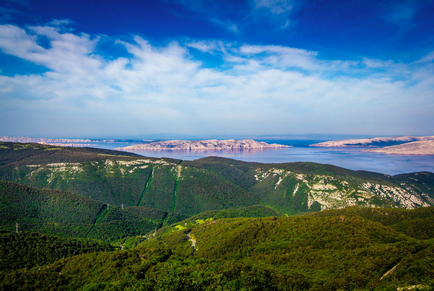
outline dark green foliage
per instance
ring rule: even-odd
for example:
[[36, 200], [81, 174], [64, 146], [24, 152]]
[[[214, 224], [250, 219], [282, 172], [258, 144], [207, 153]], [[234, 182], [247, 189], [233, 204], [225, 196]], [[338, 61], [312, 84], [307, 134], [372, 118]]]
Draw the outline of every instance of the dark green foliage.
[[[222, 158], [209, 157], [197, 160], [193, 163], [198, 163], [205, 168], [220, 175], [229, 181], [233, 183], [246, 190], [252, 187], [256, 182], [255, 178], [250, 173], [252, 169], [252, 165], [257, 165], [257, 163], [248, 163]], [[191, 166], [195, 166], [192, 162]]]
[[428, 172], [420, 172], [418, 173], [414, 173], [397, 175], [392, 178], [398, 183], [404, 183], [407, 185], [412, 185], [412, 187], [418, 194], [425, 193], [429, 194], [431, 198], [434, 198], [434, 173]]
[[311, 215], [320, 217], [341, 215], [350, 216], [360, 216], [373, 221], [379, 222], [411, 237], [422, 239], [430, 239], [434, 238], [434, 207], [425, 207], [412, 210], [396, 209], [361, 208], [359, 207], [349, 207], [345, 209], [328, 210], [316, 213]]
[[118, 240], [126, 237], [133, 236], [142, 235], [160, 226], [161, 220], [146, 219], [147, 217], [141, 215], [146, 214], [146, 211], [124, 211], [115, 207], [109, 209], [105, 215], [98, 219], [86, 237], [102, 239], [107, 241]]
[[103, 204], [78, 195], [52, 190], [41, 190], [19, 185], [13, 183], [0, 181], [0, 214], [1, 228], [7, 230], [14, 230], [17, 222], [20, 230], [35, 231], [40, 231], [68, 236], [79, 237], [84, 237], [100, 210], [103, 206]]
[[204, 212], [194, 216], [186, 221], [192, 220], [212, 218], [215, 219], [225, 218], [248, 217], [268, 217], [275, 216], [279, 217], [283, 215], [282, 214], [268, 207], [261, 205], [253, 205], [255, 206], [250, 206], [242, 208], [234, 209], [228, 209], [216, 211], [210, 211]]
[[190, 216], [182, 214], [176, 213], [170, 213], [166, 221], [166, 224], [169, 225], [189, 218]]
[[170, 167], [166, 166], [155, 166], [153, 169], [152, 175], [150, 179], [151, 183], [148, 184], [141, 203], [140, 206], [153, 207], [167, 212], [171, 211], [176, 180], [176, 173], [172, 172]]
[[68, 147], [60, 147], [47, 145], [35, 144], [31, 143], [27, 144], [7, 142], [0, 142], [1, 147], [0, 166], [12, 163], [15, 165], [21, 165], [45, 163], [76, 163], [94, 160], [100, 160], [103, 156], [108, 157], [112, 156], [121, 157], [141, 157], [133, 153], [115, 151], [111, 150], [92, 148]]
[[[418, 285], [429, 288], [433, 283], [434, 249], [432, 245], [406, 236], [378, 223], [356, 216], [347, 217], [339, 216], [323, 217], [305, 216], [301, 217], [241, 218], [213, 220], [193, 227], [154, 238], [132, 250], [86, 254], [63, 260], [39, 269], [21, 270], [0, 274], [0, 290], [7, 290], [195, 290], [395, 290], [399, 287]], [[187, 231], [197, 241], [195, 253], [187, 236]], [[383, 275], [396, 266], [395, 271], [386, 276]]]
[[20, 231], [36, 231], [70, 237], [86, 237], [111, 241], [131, 236], [143, 235], [156, 228], [160, 227], [167, 216], [166, 212], [152, 208], [140, 207], [127, 207], [123, 209], [111, 206], [108, 210], [106, 205], [82, 196], [65, 192], [52, 190], [42, 190], [7, 182], [0, 181], [0, 230], [14, 231], [17, 223]]
[[108, 244], [86, 239], [75, 239], [65, 238], [37, 233], [19, 232], [18, 234], [14, 233], [10, 233], [0, 234], [0, 272], [15, 270], [25, 268], [29, 269], [34, 267], [48, 265], [58, 260], [81, 254], [102, 251], [112, 251], [114, 248]]
[[177, 203], [176, 210], [178, 212], [193, 215], [204, 211], [247, 206], [255, 204], [255, 200], [251, 197], [247, 191], [213, 173], [206, 170], [191, 167], [182, 169], [182, 177], [179, 182]]

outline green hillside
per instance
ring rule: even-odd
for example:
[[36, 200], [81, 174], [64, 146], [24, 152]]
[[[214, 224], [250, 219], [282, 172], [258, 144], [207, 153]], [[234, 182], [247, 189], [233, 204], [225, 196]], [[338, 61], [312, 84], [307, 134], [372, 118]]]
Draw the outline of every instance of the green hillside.
[[259, 204], [271, 207], [280, 212], [290, 215], [321, 210], [342, 208], [350, 206], [398, 208], [410, 209], [434, 205], [434, 173], [425, 172], [394, 176], [362, 171], [353, 171], [334, 166], [311, 163], [266, 164], [250, 163], [215, 157], [210, 157], [192, 161], [183, 161], [171, 159], [148, 158], [122, 152], [87, 148], [67, 148], [33, 144], [1, 143], [0, 152], [0, 180], [8, 181], [41, 189], [61, 190], [90, 198], [103, 204], [119, 207], [135, 206], [153, 208], [168, 213], [164, 220], [164, 225], [207, 211], [246, 207]]
[[103, 239], [109, 241], [117, 240], [126, 237], [145, 234], [150, 231], [161, 226], [167, 213], [161, 210], [143, 207], [127, 207], [123, 209], [107, 205], [76, 194], [53, 190], [43, 190], [20, 185], [9, 182], [0, 181], [0, 230], [15, 231], [17, 223], [20, 231], [36, 231], [69, 237]]
[[[149, 290], [396, 290], [403, 287], [418, 286], [422, 291], [434, 287], [434, 245], [405, 235], [379, 223], [361, 217], [341, 215], [337, 216], [320, 217], [314, 216], [256, 218], [237, 218], [213, 220], [152, 238], [131, 250], [85, 254], [58, 261], [41, 269], [19, 270], [0, 275], [0, 289], [5, 290]], [[197, 242], [193, 250], [189, 236]]]
[[90, 253], [104, 251], [110, 251], [115, 250], [111, 245], [86, 239], [77, 239], [65, 238], [37, 233], [23, 232], [17, 233], [4, 233], [0, 234], [0, 271], [5, 273], [11, 271], [25, 268], [30, 269], [34, 267], [39, 267], [53, 263], [59, 260], [85, 253]]
[[[149, 232], [160, 228], [165, 224], [172, 224], [191, 217], [176, 213], [170, 213], [153, 208], [133, 206], [121, 208], [107, 205], [76, 194], [53, 190], [37, 189], [9, 182], [0, 181], [0, 230], [7, 231], [15, 231], [17, 223], [20, 231], [36, 231], [69, 237], [100, 239], [106, 241], [121, 241], [127, 237], [144, 236]], [[205, 212], [193, 217], [186, 221], [195, 221], [199, 219], [233, 217], [261, 217], [281, 214], [267, 207], [259, 205], [242, 208]]]
[[396, 209], [372, 209], [356, 207], [349, 207], [349, 208], [337, 210], [329, 210], [311, 214], [318, 217], [323, 217], [340, 215], [353, 216], [360, 216], [367, 219], [381, 223], [409, 236], [420, 239], [434, 239], [434, 207], [425, 207], [412, 210]]

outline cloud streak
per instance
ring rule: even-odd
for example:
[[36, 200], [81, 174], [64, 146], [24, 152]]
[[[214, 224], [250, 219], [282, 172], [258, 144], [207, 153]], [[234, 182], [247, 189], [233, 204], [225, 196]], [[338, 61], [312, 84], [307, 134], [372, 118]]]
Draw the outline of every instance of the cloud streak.
[[[185, 41], [171, 42], [163, 46], [155, 46], [138, 35], [129, 40], [109, 39], [116, 45], [126, 50], [128, 58], [97, 53], [101, 38], [83, 33], [62, 32], [58, 27], [49, 25], [23, 28], [12, 25], [0, 25], [0, 49], [6, 54], [46, 67], [49, 71], [42, 74], [19, 74], [11, 77], [0, 75], [0, 130], [2, 135], [48, 135], [54, 131], [63, 136], [96, 135], [113, 136], [142, 135], [163, 132], [173, 132], [189, 134], [279, 134], [296, 133], [421, 134], [432, 134], [434, 81], [433, 52], [415, 63], [397, 63], [391, 60], [322, 60], [315, 51], [279, 46], [265, 46], [213, 41]], [[218, 59], [222, 65], [209, 66], [204, 55]], [[48, 39], [48, 45], [42, 45], [41, 39]]]

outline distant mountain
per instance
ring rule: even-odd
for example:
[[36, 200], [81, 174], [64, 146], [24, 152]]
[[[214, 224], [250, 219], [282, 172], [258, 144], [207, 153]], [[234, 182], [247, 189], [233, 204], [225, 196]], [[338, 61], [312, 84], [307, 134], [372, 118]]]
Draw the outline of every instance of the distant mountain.
[[235, 150], [269, 149], [286, 148], [290, 147], [286, 145], [274, 144], [269, 144], [265, 142], [258, 142], [250, 139], [244, 140], [236, 140], [232, 139], [226, 140], [219, 140], [213, 139], [211, 140], [201, 140], [197, 141], [179, 140], [175, 140], [155, 142], [150, 143], [146, 144], [138, 144], [126, 147], [118, 148], [116, 150], [171, 150], [175, 151], [178, 150], [199, 151], [214, 150], [216, 151]]
[[65, 139], [47, 138], [25, 137], [18, 137], [2, 136], [0, 138], [0, 142], [7, 142], [30, 143], [35, 143], [49, 145], [57, 146], [80, 147], [90, 147], [94, 145], [91, 143], [105, 143], [126, 142], [138, 142], [136, 141], [145, 142], [149, 142], [144, 140], [129, 140], [107, 139]]
[[18, 137], [2, 136], [1, 138], [0, 136], [0, 141], [5, 142], [9, 142], [30, 143], [39, 143], [43, 144], [50, 143], [64, 143], [81, 142], [81, 143], [85, 142], [86, 143], [93, 142], [96, 140], [86, 139], [59, 139], [45, 138], [25, 137]]

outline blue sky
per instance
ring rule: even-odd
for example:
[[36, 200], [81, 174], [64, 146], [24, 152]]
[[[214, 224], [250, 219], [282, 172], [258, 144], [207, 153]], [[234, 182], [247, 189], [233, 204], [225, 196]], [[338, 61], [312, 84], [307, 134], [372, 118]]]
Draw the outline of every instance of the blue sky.
[[407, 135], [434, 135], [434, 1], [323, 1], [293, 0], [204, 1], [190, 0], [140, 1], [0, 0], [0, 135], [55, 137], [141, 137], [161, 133], [174, 133], [199, 136], [242, 136], [301, 134]]

